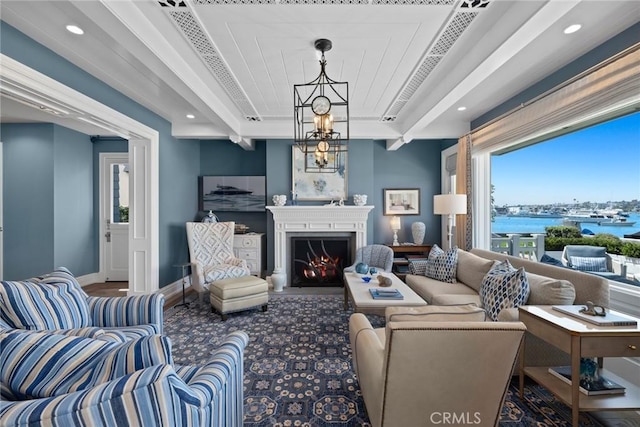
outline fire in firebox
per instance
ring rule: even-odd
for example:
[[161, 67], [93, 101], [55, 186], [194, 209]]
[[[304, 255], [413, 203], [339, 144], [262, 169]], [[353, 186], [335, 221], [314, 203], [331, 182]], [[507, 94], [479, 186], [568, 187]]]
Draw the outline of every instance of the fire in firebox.
[[348, 239], [298, 239], [294, 245], [293, 286], [342, 286], [341, 278], [345, 260], [348, 256]]

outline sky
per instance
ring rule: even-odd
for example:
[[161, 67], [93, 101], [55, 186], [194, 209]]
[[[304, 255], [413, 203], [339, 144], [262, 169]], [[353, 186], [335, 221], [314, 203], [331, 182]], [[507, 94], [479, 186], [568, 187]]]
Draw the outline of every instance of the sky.
[[640, 199], [640, 111], [616, 119], [499, 156], [492, 156], [492, 183], [494, 187], [495, 206], [568, 203], [591, 201], [602, 203], [613, 201]]

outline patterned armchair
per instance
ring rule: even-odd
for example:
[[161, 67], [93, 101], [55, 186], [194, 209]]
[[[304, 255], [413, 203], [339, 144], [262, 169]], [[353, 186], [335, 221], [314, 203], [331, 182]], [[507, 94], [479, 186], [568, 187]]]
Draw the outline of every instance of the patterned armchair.
[[122, 341], [155, 334], [161, 334], [163, 329], [163, 316], [164, 296], [159, 294], [123, 297], [88, 297], [72, 274], [63, 266], [53, 272], [43, 276], [21, 281], [2, 281], [0, 286], [0, 329], [46, 330], [69, 335], [93, 337], [106, 333], [113, 337], [120, 337]]
[[3, 426], [94, 426], [204, 426], [241, 427], [243, 420], [243, 352], [248, 342], [248, 335], [239, 331], [229, 334], [205, 365], [200, 367], [173, 367], [169, 338], [157, 335], [141, 338], [122, 344], [77, 337], [70, 337], [41, 332], [12, 330], [0, 333], [0, 417]]
[[190, 258], [193, 276], [192, 283], [197, 292], [207, 291], [210, 283], [219, 280], [251, 275], [245, 260], [235, 257], [233, 250], [233, 240], [235, 228], [235, 222], [202, 223], [196, 222], [187, 222], [186, 226]]
[[391, 272], [393, 264], [393, 250], [389, 247], [384, 245], [374, 244], [358, 248], [356, 251], [355, 262], [350, 266], [344, 269], [344, 271], [355, 271], [355, 265], [361, 262], [365, 263], [370, 267], [375, 267], [386, 272]]

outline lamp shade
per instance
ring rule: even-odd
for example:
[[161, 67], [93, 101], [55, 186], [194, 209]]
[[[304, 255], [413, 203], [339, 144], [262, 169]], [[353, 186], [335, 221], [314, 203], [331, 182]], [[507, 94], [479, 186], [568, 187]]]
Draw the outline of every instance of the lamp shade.
[[444, 194], [442, 195], [434, 195], [434, 214], [438, 215], [457, 214], [467, 214], [467, 196], [464, 194]]
[[396, 216], [393, 216], [390, 221], [390, 226], [392, 230], [400, 230], [401, 228], [400, 217]]

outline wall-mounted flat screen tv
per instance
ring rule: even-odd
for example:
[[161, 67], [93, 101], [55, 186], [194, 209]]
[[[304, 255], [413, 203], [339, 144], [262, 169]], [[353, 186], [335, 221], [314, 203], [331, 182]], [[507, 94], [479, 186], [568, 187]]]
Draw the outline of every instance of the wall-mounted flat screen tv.
[[266, 176], [199, 176], [199, 210], [203, 211], [224, 212], [222, 211], [263, 212], [266, 210]]

